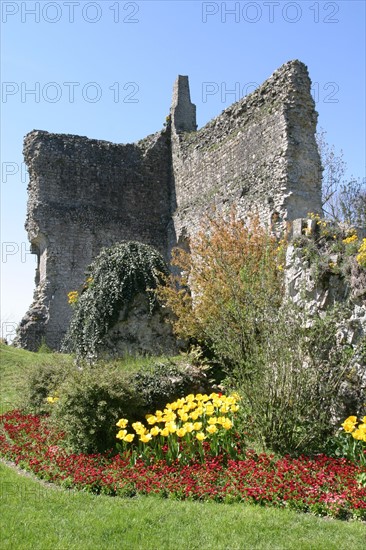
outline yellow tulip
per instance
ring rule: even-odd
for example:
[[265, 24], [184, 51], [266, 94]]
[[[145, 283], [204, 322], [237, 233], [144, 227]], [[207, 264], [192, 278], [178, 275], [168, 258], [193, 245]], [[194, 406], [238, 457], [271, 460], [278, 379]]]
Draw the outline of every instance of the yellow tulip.
[[347, 433], [348, 432], [352, 432], [355, 428], [356, 423], [357, 425], [357, 417], [355, 416], [349, 416], [341, 425]]
[[123, 418], [119, 420], [116, 424], [117, 427], [124, 428], [127, 426], [128, 422], [128, 420]]
[[216, 425], [212, 425], [208, 426], [206, 430], [209, 434], [213, 434], [217, 432], [217, 428]]
[[153, 436], [155, 436], [159, 435], [160, 431], [161, 431], [159, 427], [155, 426], [150, 430], [150, 434]]
[[132, 442], [135, 436], [135, 434], [129, 433], [131, 434], [127, 434], [123, 439], [123, 441], [130, 443]]
[[177, 436], [179, 437], [183, 437], [185, 436], [187, 432], [185, 428], [186, 427], [183, 427], [176, 430], [176, 432]]
[[188, 423], [188, 422], [184, 424], [184, 428], [185, 428], [187, 433], [191, 433], [194, 429], [194, 427], [193, 423]]
[[177, 417], [177, 415], [172, 411], [168, 411], [168, 412], [164, 414], [161, 420], [161, 421], [165, 422], [169, 422], [174, 421]]
[[142, 434], [146, 434], [147, 432], [147, 430], [144, 425], [140, 422], [136, 422], [132, 424], [132, 426], [136, 433], [140, 435]]
[[352, 435], [354, 439], [364, 441], [366, 442], [366, 432], [363, 431], [358, 428], [357, 429], [353, 431]]
[[207, 405], [205, 412], [207, 416], [210, 416], [214, 414], [215, 410], [213, 405], [209, 405], [208, 407]]
[[145, 434], [141, 434], [140, 437], [140, 441], [144, 443], [148, 443], [152, 438], [152, 435], [149, 433]]
[[169, 433], [173, 433], [176, 432], [177, 428], [177, 427], [174, 421], [170, 421], [172, 422], [168, 422], [165, 427], [168, 429]]
[[222, 423], [223, 428], [227, 430], [231, 429], [233, 425], [232, 421], [228, 418]]
[[201, 430], [202, 426], [202, 422], [196, 422], [193, 424], [193, 428], [196, 432], [197, 431]]
[[165, 437], [169, 436], [170, 433], [168, 428], [166, 427], [162, 429], [160, 433], [161, 436]]
[[51, 404], [52, 404], [58, 401], [60, 399], [57, 397], [50, 396], [46, 398], [46, 401]]
[[124, 438], [127, 434], [127, 430], [123, 429], [124, 430], [121, 430], [117, 433], [116, 438], [120, 439], [124, 439]]
[[206, 437], [204, 433], [202, 432], [198, 432], [196, 435], [196, 439], [200, 441], [204, 441], [202, 440], [206, 439]]

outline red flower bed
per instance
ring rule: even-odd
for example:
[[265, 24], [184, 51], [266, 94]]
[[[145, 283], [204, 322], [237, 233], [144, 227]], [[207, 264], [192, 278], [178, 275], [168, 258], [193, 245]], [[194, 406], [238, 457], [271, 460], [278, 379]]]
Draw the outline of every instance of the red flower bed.
[[50, 428], [46, 417], [26, 415], [19, 411], [12, 411], [0, 417], [0, 455], [33, 472], [39, 477], [61, 485], [105, 494], [127, 496], [138, 494], [154, 494], [171, 497], [230, 502], [236, 501], [256, 503], [268, 506], [285, 507], [340, 518], [355, 518], [366, 520], [366, 488], [358, 485], [356, 476], [366, 470], [344, 459], [336, 459], [321, 455], [311, 459], [307, 457], [274, 459], [273, 455], [259, 454], [247, 450], [245, 460], [226, 460], [222, 457], [208, 458], [203, 464], [195, 461], [188, 465], [181, 465], [177, 462], [168, 466], [163, 460], [148, 466], [141, 461], [132, 466], [127, 457], [109, 453], [90, 455], [68, 453], [62, 446], [63, 435]]

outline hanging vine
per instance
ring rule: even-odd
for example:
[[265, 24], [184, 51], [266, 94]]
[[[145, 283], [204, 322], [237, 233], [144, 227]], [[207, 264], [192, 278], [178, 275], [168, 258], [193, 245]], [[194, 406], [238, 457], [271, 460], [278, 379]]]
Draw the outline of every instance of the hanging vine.
[[152, 247], [138, 242], [126, 242], [116, 244], [109, 248], [104, 249], [89, 267], [86, 274], [87, 278], [80, 292], [72, 291], [68, 294], [69, 302], [74, 309], [74, 313], [63, 346], [65, 351], [76, 353], [77, 357], [95, 359], [100, 349], [103, 345], [108, 332], [118, 319], [119, 314], [123, 307], [130, 305], [137, 294], [146, 293], [151, 314], [157, 303], [154, 290], [162, 280], [162, 275], [168, 275], [168, 268], [161, 254]]

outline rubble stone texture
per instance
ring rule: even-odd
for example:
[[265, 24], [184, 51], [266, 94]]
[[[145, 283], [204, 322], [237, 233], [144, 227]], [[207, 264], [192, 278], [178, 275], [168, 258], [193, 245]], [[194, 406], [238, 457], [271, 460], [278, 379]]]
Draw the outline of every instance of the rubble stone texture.
[[306, 66], [298, 60], [287, 62], [256, 90], [228, 108], [197, 132], [196, 108], [191, 101], [187, 76], [179, 76], [174, 86], [170, 117], [164, 129], [134, 144], [123, 145], [71, 135], [51, 134], [45, 131], [33, 130], [24, 139], [24, 155], [30, 175], [28, 208], [26, 226], [33, 251], [38, 257], [34, 301], [18, 328], [17, 345], [35, 351], [43, 341], [52, 348], [59, 349], [69, 323], [72, 312], [67, 300], [68, 292], [79, 288], [85, 279], [85, 269], [101, 249], [119, 241], [136, 240], [156, 247], [168, 261], [172, 247], [183, 244], [197, 228], [204, 214], [214, 206], [220, 211], [234, 205], [241, 216], [257, 212], [263, 222], [269, 227], [306, 216], [308, 212], [321, 212], [321, 163], [315, 139], [317, 115], [310, 91], [311, 84]]

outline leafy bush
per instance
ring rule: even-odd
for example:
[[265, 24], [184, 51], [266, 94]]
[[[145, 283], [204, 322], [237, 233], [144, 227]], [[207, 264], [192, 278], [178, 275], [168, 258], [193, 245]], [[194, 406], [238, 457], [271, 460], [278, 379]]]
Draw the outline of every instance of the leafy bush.
[[109, 366], [100, 363], [92, 366], [86, 366], [81, 370], [74, 370], [61, 385], [58, 390], [59, 399], [55, 404], [50, 406], [52, 411], [52, 419], [57, 427], [66, 433], [66, 443], [72, 450], [88, 453], [103, 451], [113, 446], [115, 435], [110, 422], [117, 421], [122, 411], [125, 415], [130, 412], [139, 416], [143, 413], [141, 395], [137, 394], [127, 375], [123, 375], [117, 365]]
[[23, 376], [21, 384], [22, 388], [22, 405], [27, 411], [38, 414], [49, 413], [49, 405], [47, 405], [47, 397], [55, 395], [63, 381], [69, 376], [75, 368], [72, 364], [69, 358], [53, 354], [50, 358], [50, 361], [42, 362], [38, 362], [37, 365], [30, 367]]
[[332, 417], [337, 405], [338, 392], [342, 383], [346, 380], [350, 373], [350, 360], [353, 353], [351, 346], [337, 344], [337, 323], [343, 316], [342, 310], [335, 308], [323, 317], [314, 316], [311, 320], [305, 316], [303, 310], [292, 303], [284, 304], [273, 319], [269, 319], [263, 330], [262, 339], [247, 360], [247, 364], [245, 370], [237, 369], [231, 373], [230, 383], [240, 391], [247, 414], [244, 420], [245, 430], [256, 436], [263, 446], [279, 453], [308, 454], [324, 451], [328, 440], [334, 433]]
[[53, 366], [35, 369], [30, 380], [28, 403], [32, 403], [31, 410], [39, 413], [50, 412], [51, 420], [59, 430], [64, 431], [67, 444], [74, 452], [100, 452], [115, 446], [115, 422], [123, 415], [132, 420], [142, 420], [151, 409], [160, 407], [169, 400], [175, 399], [186, 393], [200, 389], [202, 384], [205, 389], [205, 378], [199, 370], [190, 368], [180, 360], [169, 359], [157, 361], [152, 359], [149, 365], [144, 365], [138, 370], [130, 370], [121, 362], [86, 364], [82, 368], [70, 367], [66, 370]]
[[[191, 242], [191, 253], [181, 250], [175, 251], [174, 262], [181, 270], [182, 276], [171, 276], [168, 285], [157, 291], [177, 316], [174, 327], [179, 336], [195, 339], [213, 352], [214, 357], [227, 372], [227, 384], [242, 394], [244, 411], [243, 430], [252, 434], [265, 447], [281, 453], [319, 452], [323, 449], [327, 439], [333, 432], [332, 420], [341, 383], [345, 381], [351, 369], [352, 347], [344, 343], [338, 346], [337, 331], [346, 313], [334, 306], [325, 314], [304, 315], [306, 308], [284, 302], [283, 281], [282, 275], [286, 240], [278, 241], [263, 229], [255, 217], [248, 226], [238, 219], [234, 211], [229, 219], [215, 219], [205, 222], [205, 226]], [[328, 236], [329, 226], [319, 220], [321, 238], [334, 240], [334, 231]], [[353, 246], [353, 239], [351, 243], [342, 243], [342, 247]]]
[[173, 327], [176, 334], [183, 339], [190, 339], [203, 345], [211, 351], [216, 359], [229, 369], [237, 367], [243, 368], [251, 349], [252, 342], [261, 338], [263, 322], [271, 310], [275, 311], [281, 304], [283, 292], [283, 266], [285, 246], [283, 241], [279, 243], [260, 225], [258, 217], [253, 218], [248, 225], [237, 217], [236, 211], [232, 211], [229, 219], [214, 217], [205, 220], [200, 231], [190, 242], [190, 252], [179, 249], [174, 249], [172, 263], [180, 269], [180, 275], [171, 275], [164, 286], [158, 287], [158, 296], [165, 301], [174, 314]]
[[358, 254], [356, 258], [357, 263], [362, 267], [366, 269], [366, 239], [363, 239], [362, 243], [359, 249], [358, 250]]
[[129, 306], [136, 295], [142, 292], [148, 296], [150, 311], [151, 313], [157, 305], [156, 297], [153, 291], [162, 279], [161, 273], [167, 274], [167, 267], [163, 258], [154, 248], [138, 242], [116, 243], [112, 248], [104, 249], [89, 267], [87, 273], [87, 280], [81, 292], [77, 294], [73, 290], [69, 295], [69, 300], [73, 305], [75, 311], [64, 344], [64, 349], [76, 353], [78, 357], [87, 357], [92, 360], [96, 359], [109, 329], [115, 324], [122, 309]]

